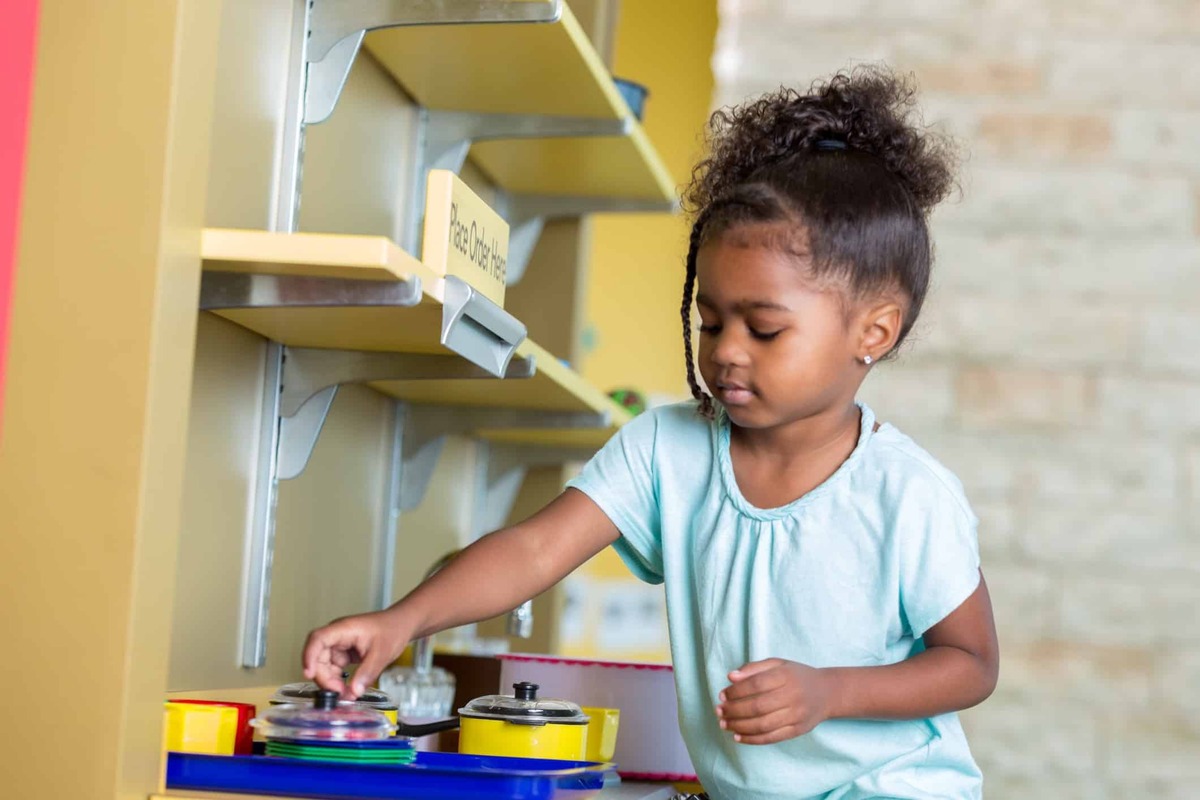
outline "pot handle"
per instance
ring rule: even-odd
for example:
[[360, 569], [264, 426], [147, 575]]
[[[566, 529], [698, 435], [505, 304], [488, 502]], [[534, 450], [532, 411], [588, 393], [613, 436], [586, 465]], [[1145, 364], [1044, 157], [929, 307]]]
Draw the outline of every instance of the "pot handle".
[[458, 716], [442, 720], [421, 724], [411, 724], [398, 720], [396, 736], [411, 738], [419, 738], [429, 735], [459, 728], [460, 722]]

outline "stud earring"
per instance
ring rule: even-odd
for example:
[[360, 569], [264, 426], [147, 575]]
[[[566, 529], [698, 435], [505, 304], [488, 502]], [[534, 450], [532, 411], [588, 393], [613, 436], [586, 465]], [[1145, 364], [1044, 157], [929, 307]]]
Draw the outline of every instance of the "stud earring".
[[864, 364], [868, 366], [873, 363], [873, 358], [869, 355], [867, 355], [862, 358]]

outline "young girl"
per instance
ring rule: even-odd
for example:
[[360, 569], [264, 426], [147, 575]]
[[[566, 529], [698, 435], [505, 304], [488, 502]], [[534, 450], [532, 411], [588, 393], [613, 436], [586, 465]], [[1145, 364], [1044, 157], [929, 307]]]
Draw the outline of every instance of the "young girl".
[[[997, 683], [998, 650], [988, 595], [979, 568], [975, 519], [956, 477], [892, 425], [882, 424], [854, 396], [872, 365], [892, 354], [911, 329], [925, 297], [932, 256], [926, 215], [954, 183], [947, 145], [910, 122], [913, 90], [882, 68], [860, 68], [815, 85], [808, 95], [783, 90], [714, 116], [710, 123], [711, 153], [696, 169], [684, 201], [694, 216], [682, 302], [687, 373], [695, 401], [654, 409], [625, 426], [551, 504], [528, 520], [482, 538], [426, 583], [386, 611], [341, 619], [311, 633], [303, 654], [306, 676], [343, 692], [342, 669], [361, 660], [348, 692], [356, 697], [416, 637], [500, 614], [548, 588], [605, 547], [612, 544], [638, 578], [665, 586], [682, 730], [699, 777], [711, 797], [732, 800], [779, 798], [978, 798], [982, 781], [954, 712], [984, 701]], [[700, 316], [698, 355], [692, 356], [692, 291]]]

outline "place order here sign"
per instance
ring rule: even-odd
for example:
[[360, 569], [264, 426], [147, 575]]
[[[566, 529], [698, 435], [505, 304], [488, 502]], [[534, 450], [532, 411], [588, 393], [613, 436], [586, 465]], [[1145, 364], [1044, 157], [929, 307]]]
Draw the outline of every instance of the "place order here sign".
[[0, 426], [2, 426], [8, 322], [11, 305], [11, 290], [15, 259], [25, 150], [38, 12], [38, 0], [4, 0], [4, 13], [0, 15], [0, 131]]
[[509, 228], [504, 219], [485, 203], [452, 172], [445, 170], [431, 170], [428, 175], [423, 244], [421, 260], [425, 265], [439, 274], [459, 277], [500, 307], [504, 306], [509, 239]]

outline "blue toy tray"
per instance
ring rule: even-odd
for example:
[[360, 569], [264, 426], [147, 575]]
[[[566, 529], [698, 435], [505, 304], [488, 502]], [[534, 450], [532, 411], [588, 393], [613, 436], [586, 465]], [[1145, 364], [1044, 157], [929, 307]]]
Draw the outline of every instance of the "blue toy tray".
[[419, 752], [411, 765], [377, 765], [322, 762], [262, 756], [225, 756], [170, 752], [167, 759], [167, 789], [212, 791], [340, 800], [472, 800], [482, 797], [517, 800], [583, 800], [599, 793], [607, 783], [616, 781], [615, 765], [585, 762], [465, 755], [453, 753]]

